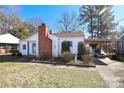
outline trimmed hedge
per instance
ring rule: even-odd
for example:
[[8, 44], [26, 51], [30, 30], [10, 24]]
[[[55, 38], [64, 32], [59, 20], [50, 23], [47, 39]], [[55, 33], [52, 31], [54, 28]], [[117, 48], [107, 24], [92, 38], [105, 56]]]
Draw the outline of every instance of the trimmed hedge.
[[83, 42], [79, 42], [78, 45], [78, 54], [77, 54], [79, 59], [81, 59], [81, 58], [85, 53], [86, 55], [86, 48], [84, 43]]
[[64, 63], [71, 62], [69, 61], [73, 60], [73, 55], [69, 52], [63, 52], [62, 56], [61, 54], [62, 61], [64, 61]]
[[63, 41], [62, 44], [62, 53], [65, 52], [70, 52], [70, 46], [68, 41]]

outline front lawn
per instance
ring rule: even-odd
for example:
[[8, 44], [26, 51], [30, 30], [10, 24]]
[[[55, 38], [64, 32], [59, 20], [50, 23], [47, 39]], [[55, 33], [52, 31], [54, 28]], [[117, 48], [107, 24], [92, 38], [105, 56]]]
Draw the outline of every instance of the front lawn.
[[8, 62], [0, 63], [0, 87], [35, 87], [108, 87], [104, 82], [103, 80], [98, 73], [94, 70], [85, 70], [73, 68], [60, 68], [53, 66], [46, 65], [38, 63], [22, 63]]

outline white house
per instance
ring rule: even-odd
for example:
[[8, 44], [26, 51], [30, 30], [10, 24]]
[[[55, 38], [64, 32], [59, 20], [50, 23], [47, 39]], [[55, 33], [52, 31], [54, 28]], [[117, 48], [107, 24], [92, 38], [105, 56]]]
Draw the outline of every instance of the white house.
[[22, 40], [20, 40], [20, 52], [24, 55], [34, 55], [38, 56], [39, 55], [38, 52], [39, 54], [38, 49], [38, 33], [36, 33], [26, 39]]
[[42, 25], [38, 27], [38, 32], [27, 38], [28, 39], [22, 40], [20, 42], [20, 52], [24, 55], [36, 55], [37, 57], [42, 56], [53, 57], [57, 57], [61, 55], [62, 43], [65, 40], [70, 42], [71, 44], [70, 48], [70, 52], [73, 54], [77, 54], [77, 50], [78, 42], [82, 41], [83, 43], [84, 41], [84, 36], [83, 32], [75, 32], [59, 33], [54, 33], [48, 32], [48, 29], [46, 25], [44, 24], [42, 24]]
[[52, 56], [57, 57], [61, 55], [62, 46], [62, 42], [65, 41], [69, 41], [70, 43], [70, 52], [73, 54], [77, 54], [78, 50], [77, 52], [78, 48], [78, 42], [82, 41], [83, 43], [84, 41], [84, 36], [82, 32], [68, 32], [64, 33], [57, 33], [49, 34], [48, 37], [49, 38], [52, 40]]

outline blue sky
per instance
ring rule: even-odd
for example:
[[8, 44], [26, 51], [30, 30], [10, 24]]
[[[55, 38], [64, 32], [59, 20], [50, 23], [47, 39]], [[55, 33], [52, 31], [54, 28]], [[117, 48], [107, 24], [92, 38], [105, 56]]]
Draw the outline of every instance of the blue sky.
[[[20, 17], [24, 20], [26, 20], [34, 17], [38, 17], [42, 18], [47, 25], [48, 25], [50, 29], [54, 29], [54, 25], [56, 21], [56, 20], [60, 18], [62, 13], [65, 11], [69, 12], [76, 11], [78, 14], [79, 8], [81, 6], [69, 5], [70, 6], [65, 5], [61, 6], [63, 5], [52, 5], [54, 6], [50, 5], [52, 6], [48, 5], [41, 5], [37, 6], [39, 5], [33, 5], [35, 6], [27, 5], [28, 6], [21, 5], [23, 6], [19, 6], [20, 12]], [[118, 6], [114, 6], [113, 9], [114, 13], [113, 13], [115, 16], [115, 21], [117, 21], [123, 18], [124, 18], [124, 6], [120, 6], [122, 5]], [[119, 26], [124, 26], [124, 20], [119, 22]]]
[[[124, 5], [117, 5], [113, 7], [114, 13], [113, 13], [115, 16], [115, 21], [118, 21], [119, 21], [119, 22], [119, 26], [124, 26], [124, 10]], [[121, 20], [120, 22], [119, 20], [123, 19], [122, 22]]]
[[55, 25], [54, 27], [56, 20], [60, 18], [62, 13], [65, 11], [70, 12], [74, 11], [78, 12], [79, 11], [79, 7], [81, 6], [68, 6], [64, 5], [66, 6], [62, 5], [64, 6], [60, 5], [62, 6], [58, 5], [53, 5], [55, 6], [49, 5], [38, 5], [40, 6], [36, 5], [32, 6], [31, 5], [29, 6], [19, 6], [20, 11], [20, 15], [23, 20], [25, 20], [29, 19], [33, 17], [41, 17], [39, 18], [43, 19], [44, 22], [52, 29], [54, 29]]

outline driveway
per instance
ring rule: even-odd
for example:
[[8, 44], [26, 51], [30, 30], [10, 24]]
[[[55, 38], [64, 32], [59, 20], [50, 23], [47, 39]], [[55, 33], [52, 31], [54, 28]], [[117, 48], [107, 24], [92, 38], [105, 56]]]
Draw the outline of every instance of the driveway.
[[103, 78], [108, 85], [113, 88], [124, 88], [124, 63], [119, 62], [110, 60], [111, 59], [106, 58], [104, 59], [97, 59], [107, 64], [109, 65], [96, 65], [96, 69]]

